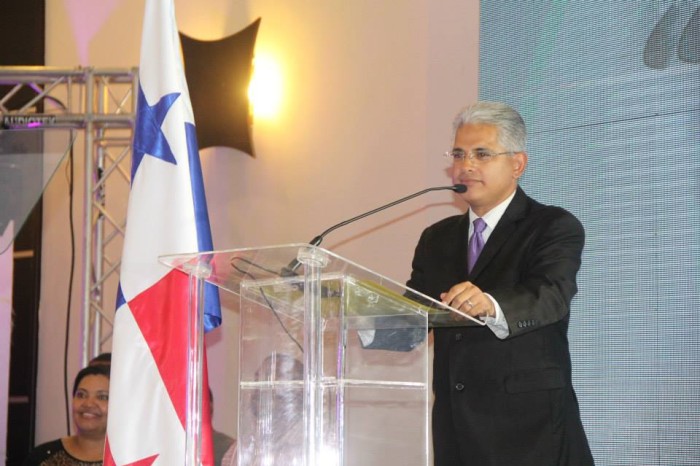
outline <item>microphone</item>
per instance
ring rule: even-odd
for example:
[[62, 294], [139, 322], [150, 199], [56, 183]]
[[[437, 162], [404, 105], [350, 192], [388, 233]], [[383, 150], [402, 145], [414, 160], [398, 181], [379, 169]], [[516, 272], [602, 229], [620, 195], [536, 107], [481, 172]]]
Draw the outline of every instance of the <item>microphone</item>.
[[[444, 190], [450, 190], [456, 193], [463, 193], [467, 191], [467, 186], [463, 184], [457, 184], [449, 186], [431, 187], [399, 199], [344, 221], [330, 227], [312, 239], [309, 243], [314, 246], [318, 246], [323, 240], [325, 236], [333, 231], [346, 225], [394, 206], [429, 192]], [[301, 264], [297, 259], [293, 259], [286, 267], [282, 269], [282, 276], [290, 276], [295, 274], [295, 272]]]

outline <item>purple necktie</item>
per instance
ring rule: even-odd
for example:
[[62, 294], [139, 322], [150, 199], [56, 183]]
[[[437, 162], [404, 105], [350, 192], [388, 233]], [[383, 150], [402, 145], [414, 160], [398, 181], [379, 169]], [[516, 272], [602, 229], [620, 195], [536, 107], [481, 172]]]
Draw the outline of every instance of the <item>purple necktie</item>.
[[468, 245], [468, 272], [471, 272], [484, 246], [484, 240], [482, 233], [487, 226], [485, 221], [481, 218], [478, 218], [473, 221], [474, 226], [474, 230]]

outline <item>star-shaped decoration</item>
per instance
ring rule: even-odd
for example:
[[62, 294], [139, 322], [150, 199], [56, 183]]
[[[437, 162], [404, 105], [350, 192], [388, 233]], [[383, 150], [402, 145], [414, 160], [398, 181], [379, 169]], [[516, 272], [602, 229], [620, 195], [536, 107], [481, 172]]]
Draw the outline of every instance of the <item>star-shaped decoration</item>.
[[143, 89], [139, 86], [136, 122], [134, 136], [131, 176], [132, 180], [145, 154], [158, 158], [168, 163], [177, 164], [176, 160], [161, 126], [170, 108], [180, 95], [180, 93], [171, 93], [164, 96], [153, 106], [148, 105]]

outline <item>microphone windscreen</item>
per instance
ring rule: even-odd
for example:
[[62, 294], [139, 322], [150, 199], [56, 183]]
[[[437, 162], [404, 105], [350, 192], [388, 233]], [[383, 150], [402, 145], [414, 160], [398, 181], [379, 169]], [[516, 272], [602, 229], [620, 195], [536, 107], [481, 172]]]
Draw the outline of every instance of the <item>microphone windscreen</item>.
[[463, 193], [467, 191], [467, 186], [463, 184], [456, 184], [453, 186], [453, 190], [457, 193]]

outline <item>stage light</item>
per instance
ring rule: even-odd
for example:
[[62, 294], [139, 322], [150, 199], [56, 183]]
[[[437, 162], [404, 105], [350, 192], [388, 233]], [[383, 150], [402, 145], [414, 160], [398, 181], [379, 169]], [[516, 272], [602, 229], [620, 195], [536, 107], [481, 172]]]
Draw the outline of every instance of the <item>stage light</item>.
[[264, 55], [256, 55], [253, 61], [253, 73], [248, 91], [249, 101], [252, 107], [253, 114], [255, 118], [271, 119], [277, 116], [281, 105], [282, 97], [282, 75], [279, 64], [272, 58]]
[[249, 98], [247, 94], [252, 74], [254, 50], [260, 19], [256, 19], [252, 24], [235, 34], [218, 40], [201, 41], [180, 33], [186, 76], [196, 124], [197, 137], [200, 149], [216, 146], [230, 147], [254, 156], [251, 132], [251, 115]]

